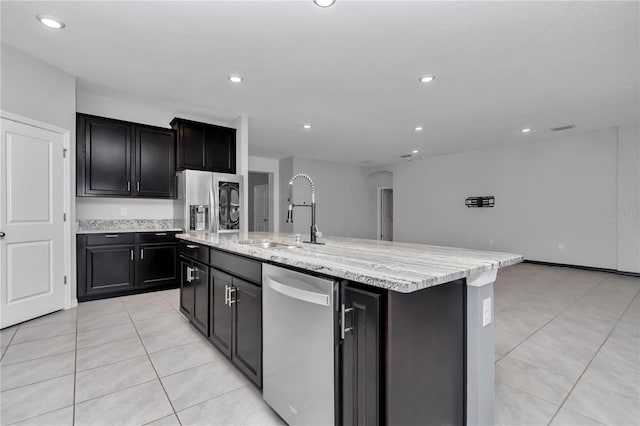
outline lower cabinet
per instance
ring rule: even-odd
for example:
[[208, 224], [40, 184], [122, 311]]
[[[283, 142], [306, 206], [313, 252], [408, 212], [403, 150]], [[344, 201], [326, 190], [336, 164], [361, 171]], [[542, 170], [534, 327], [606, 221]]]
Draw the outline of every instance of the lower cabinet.
[[381, 381], [381, 295], [376, 293], [345, 285], [342, 292], [342, 298], [345, 311], [344, 338], [342, 342], [342, 422], [344, 426], [357, 425], [380, 425]]
[[230, 296], [233, 313], [232, 352], [232, 361], [242, 371], [258, 386], [262, 387], [262, 291], [261, 287], [234, 277], [232, 290]]
[[217, 347], [242, 371], [260, 388], [262, 384], [262, 288], [257, 285], [213, 268], [211, 268], [210, 277], [211, 310], [210, 315], [210, 340]]
[[128, 290], [132, 290], [135, 288], [134, 257], [135, 246], [131, 245], [126, 245], [122, 246], [116, 245], [114, 246], [90, 247], [86, 249], [86, 257], [85, 294], [88, 296], [96, 296], [108, 294], [115, 291]]
[[77, 234], [77, 294], [79, 302], [133, 294], [156, 289], [174, 288], [178, 286], [178, 246], [175, 236], [176, 232], [163, 232], [159, 233], [123, 233]]
[[181, 311], [201, 333], [208, 337], [209, 333], [209, 267], [197, 261], [181, 256], [180, 261], [181, 278], [180, 307]]
[[213, 344], [224, 353], [227, 357], [231, 357], [232, 335], [232, 311], [231, 307], [228, 303], [228, 298], [229, 290], [232, 286], [232, 276], [218, 270], [211, 268], [210, 273], [210, 288], [211, 300], [210, 304], [211, 308], [210, 317], [210, 339]]

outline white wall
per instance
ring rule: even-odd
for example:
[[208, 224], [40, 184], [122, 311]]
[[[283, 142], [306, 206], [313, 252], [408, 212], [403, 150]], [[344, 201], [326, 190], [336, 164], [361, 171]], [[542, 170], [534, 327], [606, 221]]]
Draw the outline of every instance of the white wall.
[[[618, 250], [637, 243], [638, 231], [630, 235], [630, 242], [619, 245], [617, 218], [607, 212], [618, 207], [618, 132], [616, 128], [592, 132], [569, 134], [561, 140], [545, 141], [517, 141], [512, 145], [416, 160], [393, 166], [394, 198], [394, 236], [395, 240], [522, 253], [527, 259], [614, 269], [618, 269]], [[465, 197], [490, 194], [496, 197], [496, 208], [470, 209], [464, 206]], [[638, 146], [637, 127], [634, 136], [629, 136], [625, 144]], [[627, 167], [637, 172], [637, 162]], [[638, 176], [630, 173], [632, 180]]]
[[[375, 238], [376, 227], [375, 193], [371, 188], [369, 173], [363, 168], [346, 164], [293, 157], [295, 158], [281, 160], [281, 187], [283, 220], [286, 219], [286, 210], [288, 194], [288, 182], [293, 175], [299, 173], [306, 173], [314, 180], [317, 208], [317, 215], [316, 220], [319, 230], [326, 235], [334, 235], [365, 238]], [[303, 238], [308, 239], [310, 224], [310, 209], [299, 207], [294, 212], [293, 232], [301, 234]], [[305, 202], [310, 203], [310, 188], [305, 179], [298, 179], [294, 184], [294, 202], [299, 203]], [[293, 162], [290, 168], [288, 161]], [[289, 229], [291, 224], [285, 224]]]
[[[269, 198], [271, 203], [269, 215], [270, 219], [270, 229], [274, 232], [279, 232], [280, 228], [280, 224], [282, 220], [280, 212], [281, 212], [280, 206], [281, 202], [280, 197], [280, 161], [277, 159], [249, 156], [248, 161], [248, 167], [251, 172], [261, 172], [269, 174]], [[286, 209], [284, 213], [286, 216]]]
[[634, 272], [640, 272], [640, 141], [640, 130], [638, 125], [620, 126], [618, 132], [618, 200], [616, 213], [618, 226], [617, 233], [618, 242], [617, 251], [617, 269], [621, 271]]
[[[76, 99], [76, 77], [11, 46], [1, 43], [0, 48], [0, 109], [4, 111], [58, 127], [69, 131], [70, 136], [69, 153], [68, 157], [70, 174], [69, 179], [69, 193], [72, 201], [75, 193], [75, 125]], [[75, 272], [76, 268], [75, 227], [75, 204], [71, 202], [69, 208], [69, 229], [68, 233], [70, 257], [67, 274], [70, 278], [70, 302], [75, 303], [76, 295], [76, 285]]]
[[[161, 108], [152, 104], [136, 103], [122, 100], [77, 93], [77, 108], [78, 112], [156, 126], [170, 128], [169, 122], [175, 117], [177, 117], [237, 128], [243, 124], [240, 118], [231, 124], [202, 114], [189, 113], [179, 108]], [[76, 197], [77, 219], [170, 219], [174, 217], [173, 206], [174, 200], [163, 200], [119, 198]], [[242, 129], [238, 129], [238, 173], [243, 165], [240, 159], [243, 151], [241, 145], [245, 138], [240, 134]], [[127, 208], [127, 216], [121, 215], [121, 208]]]

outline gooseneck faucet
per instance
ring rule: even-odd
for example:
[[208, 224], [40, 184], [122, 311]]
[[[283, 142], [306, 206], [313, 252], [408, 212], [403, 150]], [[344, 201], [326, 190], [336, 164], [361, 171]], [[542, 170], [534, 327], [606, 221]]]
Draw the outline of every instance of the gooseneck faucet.
[[[288, 213], [286, 223], [293, 223], [293, 209], [296, 207], [311, 207], [310, 241], [303, 241], [315, 244], [322, 244], [317, 241], [317, 238], [322, 236], [322, 233], [318, 231], [316, 223], [316, 209], [314, 183], [311, 178], [305, 173], [299, 173], [294, 175], [289, 182]], [[299, 178], [304, 178], [309, 182], [311, 189], [311, 204], [295, 204], [293, 200], [293, 182]]]

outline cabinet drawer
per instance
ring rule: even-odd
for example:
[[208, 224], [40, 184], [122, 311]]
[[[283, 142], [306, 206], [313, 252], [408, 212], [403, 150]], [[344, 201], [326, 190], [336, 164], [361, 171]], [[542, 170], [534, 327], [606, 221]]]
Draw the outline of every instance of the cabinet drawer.
[[206, 264], [209, 264], [209, 247], [193, 243], [187, 242], [180, 242], [180, 254], [189, 258], [194, 259]]
[[87, 246], [108, 245], [134, 244], [135, 240], [135, 233], [107, 233], [103, 234], [97, 234], [87, 235]]
[[162, 231], [158, 232], [138, 233], [137, 236], [139, 244], [160, 243], [172, 243], [177, 242], [175, 235], [178, 233], [174, 231]]
[[228, 272], [239, 277], [249, 280], [261, 286], [261, 277], [262, 273], [261, 269], [262, 263], [242, 257], [213, 249], [211, 251], [211, 263], [214, 267]]

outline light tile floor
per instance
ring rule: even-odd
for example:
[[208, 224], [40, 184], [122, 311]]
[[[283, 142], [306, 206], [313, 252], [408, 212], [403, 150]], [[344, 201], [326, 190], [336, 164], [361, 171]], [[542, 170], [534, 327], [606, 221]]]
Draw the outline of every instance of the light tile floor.
[[[83, 303], [76, 309], [55, 313], [1, 331], [0, 394], [0, 424], [63, 425], [143, 425], [281, 425], [282, 421], [264, 403], [258, 390], [179, 314], [179, 290], [168, 291]], [[609, 274], [527, 264], [521, 264], [500, 271], [495, 287], [496, 373], [496, 423], [503, 425], [640, 425], [640, 279]]]

